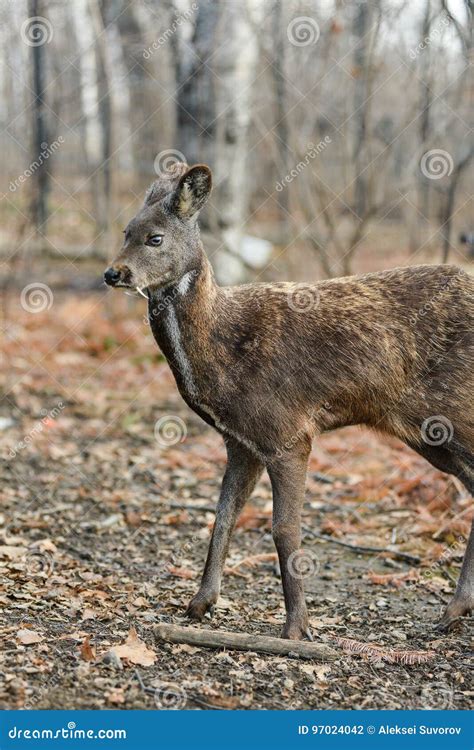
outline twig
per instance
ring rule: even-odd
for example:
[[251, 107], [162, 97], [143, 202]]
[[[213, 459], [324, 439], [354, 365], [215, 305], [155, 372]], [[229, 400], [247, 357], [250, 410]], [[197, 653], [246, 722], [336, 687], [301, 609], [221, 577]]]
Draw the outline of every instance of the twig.
[[322, 643], [298, 641], [246, 633], [233, 633], [224, 631], [210, 630], [161, 623], [155, 627], [154, 632], [158, 639], [173, 643], [184, 643], [206, 648], [227, 648], [231, 650], [243, 650], [284, 655], [295, 654], [300, 657], [314, 659], [318, 661], [331, 661], [337, 658], [337, 651]]
[[422, 561], [419, 557], [400, 551], [387, 548], [382, 548], [360, 545], [356, 545], [337, 539], [333, 537], [315, 532], [311, 529], [309, 527], [303, 526], [304, 531], [313, 537], [318, 539], [345, 547], [357, 552], [372, 554], [386, 554], [394, 557], [417, 565]]
[[275, 562], [279, 559], [276, 553], [264, 553], [246, 557], [232, 566], [225, 566], [224, 572], [228, 575], [235, 575], [241, 577], [248, 578], [245, 574], [238, 571], [238, 567], [245, 566], [251, 568], [255, 567], [260, 562]]
[[137, 669], [135, 669], [134, 672], [137, 679], [139, 683], [140, 687], [143, 692], [145, 692], [148, 690], [147, 689]]
[[[317, 471], [310, 473], [310, 477], [314, 480], [326, 484], [334, 484], [337, 480], [337, 478]], [[345, 478], [341, 478], [340, 481], [348, 481]]]
[[472, 511], [472, 507], [467, 506], [464, 510], [457, 514], [452, 518], [451, 518], [439, 529], [432, 536], [433, 540], [438, 540], [445, 530], [449, 528], [450, 525], [461, 518], [467, 513]]

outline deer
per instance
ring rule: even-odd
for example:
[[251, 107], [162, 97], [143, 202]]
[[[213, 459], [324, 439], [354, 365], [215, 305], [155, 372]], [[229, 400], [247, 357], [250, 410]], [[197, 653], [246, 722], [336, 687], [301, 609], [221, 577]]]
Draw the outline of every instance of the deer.
[[[324, 432], [350, 425], [364, 425], [399, 439], [441, 471], [456, 476], [472, 495], [474, 488], [474, 343], [473, 338], [474, 278], [452, 265], [421, 265], [309, 283], [257, 282], [228, 287], [218, 286], [201, 241], [197, 217], [211, 194], [212, 178], [209, 166], [176, 163], [149, 187], [142, 206], [125, 228], [123, 247], [104, 275], [107, 286], [136, 290], [148, 298], [148, 318], [154, 339], [168, 362], [181, 395], [188, 406], [223, 437], [228, 457], [200, 588], [188, 604], [186, 615], [198, 621], [213, 610], [220, 592], [224, 566], [234, 525], [263, 471], [267, 470], [272, 490], [272, 535], [279, 559], [286, 615], [281, 637], [294, 640], [312, 639], [302, 579], [297, 570], [303, 554], [301, 519], [308, 462], [314, 439]], [[445, 631], [474, 608], [474, 521], [456, 589], [437, 626]]]

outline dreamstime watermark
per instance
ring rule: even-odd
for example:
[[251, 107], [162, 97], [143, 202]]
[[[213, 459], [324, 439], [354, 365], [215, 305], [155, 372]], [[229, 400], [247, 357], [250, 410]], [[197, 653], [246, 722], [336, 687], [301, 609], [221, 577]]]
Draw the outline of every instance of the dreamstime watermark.
[[27, 169], [14, 180], [10, 181], [9, 188], [10, 192], [14, 192], [36, 172], [44, 163], [48, 159], [64, 144], [65, 140], [62, 135], [60, 136], [50, 144], [44, 141], [41, 145], [41, 150], [36, 160], [31, 162]]
[[8, 732], [9, 739], [23, 739], [27, 740], [32, 739], [46, 740], [63, 739], [94, 739], [125, 740], [127, 737], [127, 730], [123, 729], [79, 729], [74, 721], [69, 721], [66, 727], [55, 729], [43, 728], [39, 729], [35, 728], [30, 729], [18, 728], [15, 724]]
[[423, 441], [427, 444], [433, 446], [439, 446], [451, 441], [454, 433], [454, 429], [453, 425], [449, 419], [442, 415], [429, 416], [424, 420], [421, 426], [421, 433]]
[[187, 435], [187, 428], [185, 423], [179, 416], [173, 415], [166, 415], [158, 419], [155, 424], [154, 431], [155, 438], [159, 445], [163, 447], [170, 447], [184, 441]]
[[33, 576], [44, 576], [49, 577], [53, 571], [54, 567], [54, 561], [52, 555], [45, 551], [40, 549], [29, 549], [26, 555], [25, 562], [25, 570], [28, 575]]
[[413, 61], [429, 46], [440, 38], [443, 28], [449, 26], [450, 22], [449, 18], [445, 13], [439, 20], [436, 25], [424, 39], [415, 47], [409, 49], [409, 56]]
[[316, 554], [309, 550], [297, 550], [290, 554], [287, 563], [288, 573], [294, 578], [301, 580], [310, 578], [317, 574], [320, 564], [319, 560]]
[[[462, 553], [465, 548], [466, 540], [461, 534], [456, 540], [447, 547], [439, 558], [430, 564], [430, 566], [415, 574], [411, 577], [407, 578], [403, 581], [405, 589], [416, 589], [419, 585], [428, 584], [430, 580], [436, 577], [443, 572], [443, 565], [448, 564], [456, 553]], [[398, 541], [402, 542], [408, 537], [404, 534], [398, 537]]]
[[295, 46], [305, 46], [317, 43], [320, 36], [320, 29], [316, 20], [307, 16], [302, 16], [293, 19], [287, 26], [287, 37], [291, 44]]
[[443, 282], [439, 290], [411, 316], [410, 315], [409, 321], [412, 326], [416, 325], [419, 317], [420, 318], [424, 317], [429, 314], [434, 310], [436, 305], [439, 305], [441, 297], [448, 292], [453, 284], [457, 281], [459, 277], [464, 275], [466, 273], [460, 268], [454, 275], [448, 276], [446, 278]]
[[440, 682], [435, 684], [424, 686], [421, 691], [420, 698], [420, 708], [427, 710], [443, 710], [452, 709], [454, 705], [454, 691], [452, 687], [445, 683]]
[[314, 309], [319, 305], [320, 299], [320, 295], [318, 289], [315, 287], [298, 286], [293, 289], [288, 296], [288, 305], [294, 312], [301, 313], [305, 313]]
[[66, 406], [60, 401], [53, 409], [48, 412], [45, 409], [42, 419], [38, 421], [26, 436], [13, 447], [9, 450], [8, 458], [13, 459], [22, 451], [30, 445], [38, 435], [42, 433], [45, 427], [51, 420], [56, 419], [61, 412]]
[[36, 314], [50, 309], [53, 303], [53, 292], [49, 286], [41, 282], [32, 282], [23, 288], [20, 299], [21, 305], [26, 312]]
[[158, 686], [155, 692], [154, 697], [155, 704], [159, 710], [179, 710], [185, 707], [187, 700], [187, 694], [183, 687], [180, 686], [175, 683], [168, 683], [164, 682]]
[[308, 165], [314, 158], [324, 151], [327, 146], [332, 143], [332, 139], [328, 136], [324, 136], [326, 137], [316, 144], [310, 142], [307, 146], [307, 150], [303, 159], [298, 162], [283, 179], [277, 182], [275, 186], [276, 191], [280, 192], [296, 178]]
[[184, 22], [190, 19], [193, 14], [198, 8], [198, 4], [194, 1], [189, 9], [178, 15], [173, 21], [170, 27], [169, 27], [147, 48], [143, 52], [143, 58], [147, 60], [151, 58], [153, 54], [165, 44], [166, 44]]
[[27, 45], [31, 47], [37, 47], [51, 42], [53, 35], [53, 26], [49, 20], [41, 16], [33, 16], [26, 19], [22, 24], [20, 33], [22, 41]]
[[59, 686], [63, 677], [62, 672], [54, 675], [34, 693], [29, 697], [27, 699], [23, 707], [25, 710], [34, 709], [48, 693], [51, 690], [53, 690]]
[[438, 180], [451, 175], [454, 165], [452, 156], [447, 151], [440, 149], [433, 149], [424, 153], [421, 159], [420, 166], [421, 171], [424, 176], [429, 179]]
[[[42, 547], [44, 543], [40, 541], [29, 546], [21, 560], [24, 564], [24, 572], [29, 576], [34, 577], [39, 576], [44, 577], [48, 577], [53, 573], [55, 562], [52, 554]], [[10, 536], [16, 536], [13, 528], [13, 524], [8, 524], [3, 528], [2, 535], [7, 545]]]
[[165, 149], [157, 154], [154, 161], [154, 169], [156, 174], [161, 177], [165, 176], [174, 165], [179, 162], [186, 162], [186, 158], [180, 151], [173, 149]]
[[308, 436], [320, 430], [321, 426], [321, 422], [325, 421], [332, 410], [331, 404], [326, 400], [315, 412], [314, 408], [309, 415], [307, 423], [289, 436], [285, 443], [278, 447], [274, 457], [278, 459], [289, 453], [303, 440], [307, 440]]

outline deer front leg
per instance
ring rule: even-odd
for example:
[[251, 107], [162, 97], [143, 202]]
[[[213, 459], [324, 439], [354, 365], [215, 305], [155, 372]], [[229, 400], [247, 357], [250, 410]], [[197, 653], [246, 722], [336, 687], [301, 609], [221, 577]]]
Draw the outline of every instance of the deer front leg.
[[304, 500], [304, 493], [308, 454], [307, 450], [300, 453], [288, 455], [283, 459], [274, 460], [267, 466], [273, 490], [273, 537], [279, 558], [286, 611], [286, 621], [281, 637], [296, 640], [300, 640], [305, 636], [312, 640], [308, 624], [308, 619], [303, 587], [301, 540], [301, 513]]
[[217, 506], [215, 522], [205, 567], [199, 590], [190, 602], [186, 611], [187, 617], [200, 620], [205, 614], [217, 601], [219, 595], [224, 565], [228, 550], [231, 534], [239, 514], [254, 488], [257, 481], [263, 471], [263, 464], [244, 446], [233, 439], [227, 439], [226, 443], [227, 451], [227, 465]]

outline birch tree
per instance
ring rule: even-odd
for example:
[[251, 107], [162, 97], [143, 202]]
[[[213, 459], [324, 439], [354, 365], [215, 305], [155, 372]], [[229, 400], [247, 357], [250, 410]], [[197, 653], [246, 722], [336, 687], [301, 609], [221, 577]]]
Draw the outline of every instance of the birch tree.
[[204, 228], [210, 231], [215, 242], [212, 253], [217, 274], [221, 280], [236, 281], [243, 277], [245, 270], [241, 255], [244, 223], [248, 213], [249, 196], [248, 150], [252, 103], [258, 56], [258, 46], [254, 25], [249, 14], [259, 12], [255, 4], [230, 0], [224, 4], [211, 0], [199, 6], [190, 43], [176, 45], [178, 80], [178, 144], [189, 162], [206, 161], [213, 168], [214, 188], [211, 202], [203, 218]]

